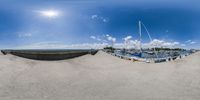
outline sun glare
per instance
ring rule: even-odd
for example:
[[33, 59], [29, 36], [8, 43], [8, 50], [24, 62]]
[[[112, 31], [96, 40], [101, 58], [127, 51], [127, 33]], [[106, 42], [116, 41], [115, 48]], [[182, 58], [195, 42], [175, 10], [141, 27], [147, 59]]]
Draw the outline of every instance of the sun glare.
[[57, 11], [51, 10], [48, 10], [44, 11], [40, 11], [41, 14], [46, 17], [53, 18], [58, 17], [59, 16], [59, 12]]

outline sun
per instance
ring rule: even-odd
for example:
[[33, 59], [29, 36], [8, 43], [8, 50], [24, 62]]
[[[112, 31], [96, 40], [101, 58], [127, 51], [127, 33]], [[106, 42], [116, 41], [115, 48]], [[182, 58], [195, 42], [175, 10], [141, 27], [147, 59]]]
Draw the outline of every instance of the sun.
[[44, 11], [39, 11], [40, 14], [45, 17], [51, 18], [55, 18], [59, 16], [59, 12], [55, 10], [46, 10]]

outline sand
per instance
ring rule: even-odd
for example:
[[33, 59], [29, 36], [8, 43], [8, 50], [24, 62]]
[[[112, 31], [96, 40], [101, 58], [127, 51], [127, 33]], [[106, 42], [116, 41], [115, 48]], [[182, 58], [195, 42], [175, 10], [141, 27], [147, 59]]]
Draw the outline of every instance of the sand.
[[115, 57], [100, 51], [95, 56], [87, 55], [72, 59], [67, 60], [55, 61], [40, 61], [27, 59], [18, 57], [11, 55], [4, 55], [0, 54], [0, 100], [199, 100], [200, 96], [200, 51], [187, 57], [179, 60], [174, 61], [155, 64], [151, 63], [133, 62]]

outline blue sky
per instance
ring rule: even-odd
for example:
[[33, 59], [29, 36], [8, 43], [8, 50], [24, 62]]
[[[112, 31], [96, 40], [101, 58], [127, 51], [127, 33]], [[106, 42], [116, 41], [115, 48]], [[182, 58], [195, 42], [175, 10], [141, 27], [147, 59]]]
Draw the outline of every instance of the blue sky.
[[[37, 48], [39, 47], [44, 48], [50, 48], [48, 47], [57, 48], [65, 48], [74, 46], [78, 47], [89, 46], [95, 46], [104, 44], [108, 45], [114, 42], [119, 45], [125, 43], [125, 38], [132, 36], [129, 40], [133, 41], [129, 43], [132, 43], [139, 38], [138, 31], [138, 21], [141, 20], [146, 26], [151, 34], [152, 38], [157, 42], [168, 44], [173, 44], [179, 47], [188, 48], [200, 48], [200, 40], [199, 42], [200, 34], [200, 7], [198, 6], [199, 2], [198, 1], [184, 0], [147, 0], [125, 0], [121, 1], [109, 0], [43, 0], [32, 0], [27, 1], [19, 0], [0, 0], [0, 48], [24, 48], [22, 47]], [[143, 34], [142, 38], [142, 42], [146, 45], [149, 41], [148, 36], [144, 30], [142, 30]], [[53, 12], [53, 15], [48, 15], [49, 12]]]

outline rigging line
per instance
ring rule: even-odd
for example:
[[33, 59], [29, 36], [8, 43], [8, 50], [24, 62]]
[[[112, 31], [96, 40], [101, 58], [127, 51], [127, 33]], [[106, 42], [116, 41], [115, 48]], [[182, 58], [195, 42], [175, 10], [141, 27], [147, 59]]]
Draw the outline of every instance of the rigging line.
[[[145, 25], [141, 22], [141, 23], [145, 29], [148, 35], [151, 42], [153, 41], [151, 36], [148, 30]], [[158, 58], [158, 56], [156, 52], [155, 47], [153, 47], [155, 53], [157, 58]]]
[[145, 25], [141, 22], [141, 23], [145, 29], [149, 37], [150, 41], [152, 41], [152, 38], [148, 30]]

